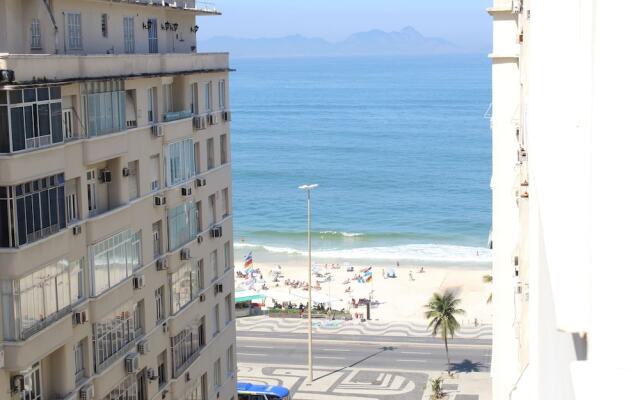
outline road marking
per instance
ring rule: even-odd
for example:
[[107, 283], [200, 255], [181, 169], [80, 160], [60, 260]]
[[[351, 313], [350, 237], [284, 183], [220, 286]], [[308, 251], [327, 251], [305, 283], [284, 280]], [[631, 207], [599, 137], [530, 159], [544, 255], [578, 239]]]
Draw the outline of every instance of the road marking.
[[255, 346], [247, 345], [243, 345], [238, 347], [245, 348], [250, 348], [267, 349], [272, 349], [275, 347], [271, 346]]
[[244, 353], [238, 352], [237, 355], [250, 356], [269, 356], [266, 354], [249, 353]]
[[326, 356], [314, 356], [314, 358], [323, 359], [341, 359], [341, 360], [345, 358], [343, 357]]
[[323, 351], [340, 352], [349, 352], [353, 350], [345, 349], [318, 349], [316, 350]]
[[421, 359], [416, 360], [414, 359], [399, 359], [395, 361], [402, 362], [423, 362], [427, 360]]

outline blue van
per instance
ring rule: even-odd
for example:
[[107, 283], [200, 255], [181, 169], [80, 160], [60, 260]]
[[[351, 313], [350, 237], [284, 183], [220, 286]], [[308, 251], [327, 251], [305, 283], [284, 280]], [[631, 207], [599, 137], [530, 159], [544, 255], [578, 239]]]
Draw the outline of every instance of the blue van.
[[259, 385], [253, 384], [246, 382], [237, 382], [238, 400], [291, 400], [288, 389], [281, 386]]

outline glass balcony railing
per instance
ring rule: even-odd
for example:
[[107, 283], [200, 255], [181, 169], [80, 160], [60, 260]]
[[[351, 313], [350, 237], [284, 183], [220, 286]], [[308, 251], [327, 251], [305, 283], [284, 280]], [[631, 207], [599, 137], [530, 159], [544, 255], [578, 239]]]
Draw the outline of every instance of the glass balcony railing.
[[184, 111], [169, 112], [164, 114], [163, 121], [164, 122], [170, 122], [188, 118], [191, 118], [192, 115], [190, 110], [182, 110]]

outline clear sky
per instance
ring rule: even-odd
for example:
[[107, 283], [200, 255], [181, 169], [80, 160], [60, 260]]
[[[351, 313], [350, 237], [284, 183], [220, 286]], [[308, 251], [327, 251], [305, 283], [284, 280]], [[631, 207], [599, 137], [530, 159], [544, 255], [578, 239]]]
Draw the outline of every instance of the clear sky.
[[198, 23], [201, 29], [198, 33], [200, 41], [215, 36], [229, 36], [253, 38], [260, 37], [273, 37], [297, 34], [312, 37], [320, 37], [333, 41], [343, 39], [352, 33], [374, 29], [381, 29], [386, 31], [399, 30], [408, 25], [412, 26], [426, 36], [438, 36], [449, 40], [461, 48], [468, 51], [489, 52], [491, 40], [491, 19], [485, 10], [491, 5], [492, 0], [219, 0], [214, 3], [224, 15], [216, 17], [201, 17]]

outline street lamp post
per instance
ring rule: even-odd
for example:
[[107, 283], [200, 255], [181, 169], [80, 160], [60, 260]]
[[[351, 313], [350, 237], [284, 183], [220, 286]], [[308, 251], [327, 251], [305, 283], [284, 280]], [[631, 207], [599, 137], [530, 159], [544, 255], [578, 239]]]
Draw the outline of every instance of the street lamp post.
[[308, 376], [307, 385], [311, 385], [313, 381], [313, 369], [312, 346], [312, 317], [311, 313], [312, 307], [312, 278], [311, 255], [311, 191], [319, 186], [316, 184], [309, 185], [305, 185], [299, 186], [299, 189], [307, 192], [307, 205], [308, 245], [308, 305], [307, 309], [308, 325]]

